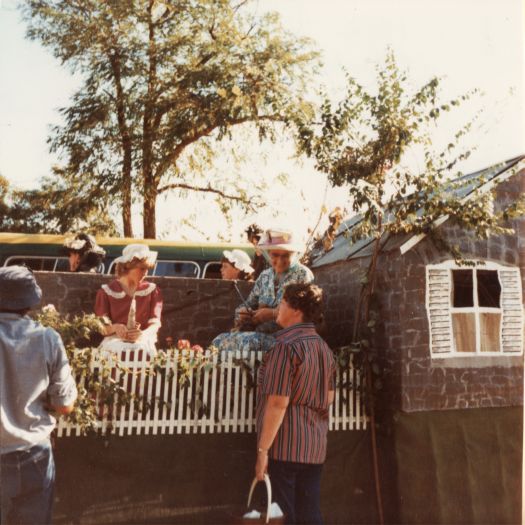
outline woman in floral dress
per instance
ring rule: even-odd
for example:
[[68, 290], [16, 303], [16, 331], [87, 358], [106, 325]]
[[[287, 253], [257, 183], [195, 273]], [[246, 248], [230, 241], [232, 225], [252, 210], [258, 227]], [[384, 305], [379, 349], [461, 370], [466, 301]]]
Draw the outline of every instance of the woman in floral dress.
[[283, 295], [285, 287], [292, 283], [307, 283], [313, 281], [313, 274], [308, 268], [297, 261], [301, 246], [293, 241], [292, 235], [289, 231], [277, 230], [267, 230], [262, 237], [258, 247], [266, 253], [270, 261], [271, 267], [261, 273], [246, 301], [235, 310], [235, 327], [232, 332], [220, 334], [212, 341], [212, 345], [221, 350], [233, 351], [237, 350], [248, 351], [269, 350], [275, 341], [273, 334], [281, 328], [276, 322], [278, 307]]

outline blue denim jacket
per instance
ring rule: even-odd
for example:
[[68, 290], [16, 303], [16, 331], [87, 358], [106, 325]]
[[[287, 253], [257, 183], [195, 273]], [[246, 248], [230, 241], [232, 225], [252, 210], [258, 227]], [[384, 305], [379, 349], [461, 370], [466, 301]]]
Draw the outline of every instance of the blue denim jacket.
[[29, 448], [48, 439], [57, 422], [47, 409], [48, 405], [56, 406], [67, 406], [72, 404], [78, 395], [62, 340], [53, 329], [44, 327], [26, 316], [0, 312], [0, 454]]

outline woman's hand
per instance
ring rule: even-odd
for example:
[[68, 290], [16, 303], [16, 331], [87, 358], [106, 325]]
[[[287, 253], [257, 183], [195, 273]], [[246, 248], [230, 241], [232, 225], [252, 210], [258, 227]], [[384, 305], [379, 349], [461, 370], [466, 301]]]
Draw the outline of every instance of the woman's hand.
[[122, 324], [113, 324], [108, 327], [108, 330], [107, 335], [115, 334], [116, 335], [121, 339], [125, 338], [127, 330], [127, 329], [126, 325]]
[[235, 322], [235, 326], [238, 327], [242, 326], [244, 323], [252, 321], [251, 320], [253, 315], [253, 311], [243, 307], [237, 310], [238, 317], [236, 318]]
[[140, 329], [140, 324], [136, 322], [136, 325], [134, 329], [126, 330], [125, 338], [123, 338], [127, 341], [132, 342], [138, 341], [137, 340], [141, 337], [142, 333]]
[[264, 307], [255, 311], [252, 318], [255, 323], [256, 324], [260, 324], [264, 322], [270, 321], [275, 319], [274, 310], [275, 309]]
[[264, 479], [264, 475], [267, 471], [268, 463], [268, 452], [260, 450], [257, 454], [255, 469], [255, 476], [257, 480], [261, 481]]

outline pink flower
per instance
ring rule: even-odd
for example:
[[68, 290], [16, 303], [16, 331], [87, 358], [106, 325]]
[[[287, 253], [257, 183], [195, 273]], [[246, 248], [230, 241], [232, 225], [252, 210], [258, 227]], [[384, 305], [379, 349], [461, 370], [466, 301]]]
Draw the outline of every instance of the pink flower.
[[191, 347], [189, 340], [183, 339], [179, 339], [177, 343], [177, 348], [180, 350], [190, 349]]
[[191, 351], [192, 350], [195, 352], [203, 352], [203, 348], [199, 345], [196, 344], [191, 347]]

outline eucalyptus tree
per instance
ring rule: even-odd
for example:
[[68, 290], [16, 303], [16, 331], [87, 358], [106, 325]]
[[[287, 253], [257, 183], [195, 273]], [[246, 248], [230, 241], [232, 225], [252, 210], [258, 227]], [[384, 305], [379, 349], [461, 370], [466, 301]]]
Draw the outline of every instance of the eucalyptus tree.
[[156, 237], [156, 205], [158, 196], [174, 190], [206, 192], [245, 206], [250, 206], [251, 197], [246, 191], [235, 191], [235, 181], [231, 181], [231, 189], [214, 183], [205, 173], [213, 151], [212, 144], [239, 124], [255, 122], [261, 138], [274, 133], [276, 122], [287, 122], [303, 102], [301, 95], [317, 64], [317, 55], [307, 40], [296, 38], [282, 28], [276, 15], [255, 16], [248, 0], [137, 0], [132, 2], [116, 0], [26, 0], [22, 7], [29, 38], [40, 42], [83, 80], [68, 106], [60, 110], [66, 124], [54, 128], [50, 141], [51, 150], [61, 153], [66, 162], [64, 169], [75, 186], [102, 190], [121, 205], [124, 235], [132, 236], [131, 207], [134, 198], [143, 200], [144, 237]]

